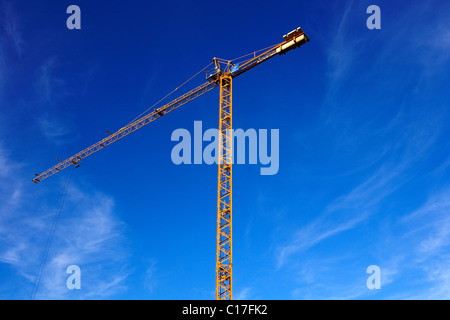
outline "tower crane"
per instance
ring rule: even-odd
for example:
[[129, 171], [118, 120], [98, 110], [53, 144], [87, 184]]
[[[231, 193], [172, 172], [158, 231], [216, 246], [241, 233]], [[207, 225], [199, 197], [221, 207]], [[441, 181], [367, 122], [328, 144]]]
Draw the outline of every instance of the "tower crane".
[[79, 167], [80, 161], [161, 117], [217, 87], [220, 87], [219, 113], [218, 166], [217, 211], [216, 266], [216, 300], [232, 300], [232, 157], [233, 153], [232, 148], [233, 143], [232, 130], [232, 80], [242, 74], [277, 55], [281, 55], [306, 43], [310, 40], [300, 27], [283, 36], [284, 41], [258, 51], [254, 52], [242, 59], [227, 60], [213, 57], [214, 69], [206, 74], [206, 82], [162, 106], [131, 122], [117, 131], [109, 135], [103, 139], [50, 168], [40, 174], [35, 174], [34, 183], [38, 183], [72, 165]]

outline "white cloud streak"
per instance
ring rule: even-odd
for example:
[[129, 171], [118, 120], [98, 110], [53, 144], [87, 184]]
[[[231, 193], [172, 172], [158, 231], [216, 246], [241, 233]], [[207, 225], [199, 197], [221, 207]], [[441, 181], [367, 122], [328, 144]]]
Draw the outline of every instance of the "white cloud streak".
[[[125, 245], [125, 226], [115, 214], [113, 198], [95, 190], [86, 191], [72, 185], [69, 189], [49, 253], [35, 299], [96, 299], [110, 297], [126, 289], [126, 280], [130, 272], [127, 268], [127, 249]], [[20, 277], [28, 281], [30, 287], [22, 288], [20, 299], [28, 299], [41, 262], [44, 245], [47, 239], [52, 219], [56, 213], [57, 198], [54, 202], [44, 201], [31, 193], [31, 189], [21, 183], [19, 166], [12, 161], [5, 150], [0, 148], [0, 159], [4, 169], [0, 183], [0, 190], [7, 191], [3, 193], [0, 206], [0, 262], [13, 268]], [[66, 268], [73, 264], [79, 265], [82, 273], [82, 290], [69, 290], [66, 286], [66, 279], [70, 276], [66, 272]], [[45, 193], [56, 191], [47, 189]], [[26, 197], [27, 201], [17, 201]]]
[[[438, 21], [434, 24], [425, 26], [414, 38], [425, 40], [419, 44], [413, 41], [399, 49], [397, 44], [405, 42], [411, 29], [405, 21], [399, 21], [399, 27], [391, 39], [381, 48], [373, 63], [369, 64], [365, 73], [361, 75], [361, 82], [367, 81], [374, 74], [380, 75], [381, 65], [388, 59], [401, 59], [403, 53], [409, 54], [427, 43], [437, 50], [428, 50], [425, 60], [432, 61], [427, 64], [412, 63], [417, 72], [412, 86], [418, 91], [409, 90], [410, 80], [394, 76], [398, 89], [409, 93], [403, 97], [402, 104], [389, 111], [392, 116], [381, 123], [369, 119], [365, 127], [356, 125], [351, 121], [359, 121], [358, 117], [348, 120], [351, 108], [340, 105], [339, 94], [349, 75], [359, 60], [361, 51], [355, 46], [361, 44], [361, 39], [352, 39], [348, 32], [349, 12], [355, 6], [348, 6], [343, 10], [342, 19], [336, 26], [336, 34], [328, 50], [329, 74], [326, 93], [323, 103], [323, 116], [318, 126], [321, 131], [330, 130], [329, 124], [332, 120], [336, 131], [336, 143], [354, 144], [354, 138], [375, 135], [387, 138], [382, 141], [377, 140], [377, 154], [359, 175], [354, 187], [348, 192], [343, 192], [314, 217], [305, 219], [304, 225], [296, 229], [286, 241], [276, 244], [275, 259], [277, 268], [302, 267], [296, 262], [302, 253], [311, 252], [316, 245], [361, 226], [379, 212], [379, 208], [388, 197], [412, 180], [425, 176], [427, 172], [415, 170], [423, 161], [428, 159], [445, 127], [446, 113], [423, 112], [422, 100], [428, 96], [421, 85], [432, 79], [432, 75], [439, 72], [444, 62], [448, 62], [447, 44], [448, 34], [447, 21]], [[400, 234], [389, 243], [389, 248], [414, 246], [413, 255], [407, 250], [401, 253], [395, 250], [381, 254], [380, 263], [384, 277], [382, 281], [384, 286], [391, 285], [404, 276], [405, 269], [416, 274], [419, 270], [427, 275], [428, 282], [421, 280], [426, 293], [416, 296], [449, 298], [449, 272], [445, 272], [449, 260], [447, 254], [450, 247], [450, 219], [443, 214], [449, 210], [450, 196], [444, 193], [434, 197], [422, 208], [403, 221], [406, 225], [421, 216], [428, 217], [415, 227], [409, 225], [408, 235]], [[359, 286], [362, 278], [351, 284], [329, 284], [326, 290], [320, 286], [324, 284], [315, 278], [317, 270], [313, 269], [305, 275], [296, 270], [292, 272], [303, 280], [312, 279], [308, 284], [308, 288], [316, 288], [315, 293], [330, 298], [352, 299], [368, 295], [367, 288]], [[307, 293], [300, 289], [294, 289], [293, 294], [295, 298], [303, 297], [318, 298], [311, 293]], [[405, 14], [408, 20], [425, 12]], [[414, 295], [406, 291], [397, 297], [408, 298]], [[359, 151], [353, 155], [365, 159], [366, 155]], [[312, 259], [303, 255], [302, 266]], [[300, 212], [303, 217], [312, 216], [305, 212]], [[408, 266], [412, 260], [419, 265]], [[342, 109], [348, 110], [343, 117]], [[406, 237], [409, 241], [407, 246], [404, 242]], [[339, 154], [330, 155], [339, 159]], [[352, 167], [353, 173], [358, 170]]]
[[17, 16], [14, 11], [11, 2], [5, 1], [0, 2], [0, 13], [1, 11], [0, 20], [0, 24], [5, 34], [12, 43], [15, 50], [19, 57], [22, 57], [24, 45], [24, 43], [19, 27]]

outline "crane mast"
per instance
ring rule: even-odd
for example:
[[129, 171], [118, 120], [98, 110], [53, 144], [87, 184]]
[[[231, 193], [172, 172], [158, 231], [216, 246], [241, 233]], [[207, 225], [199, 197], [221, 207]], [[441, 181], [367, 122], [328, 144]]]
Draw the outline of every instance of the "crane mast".
[[232, 296], [232, 193], [232, 166], [233, 152], [232, 148], [233, 144], [232, 129], [232, 77], [228, 74], [219, 76], [220, 88], [220, 99], [218, 153], [218, 188], [217, 211], [217, 240], [216, 279], [216, 300], [231, 300]]
[[309, 39], [300, 27], [283, 36], [284, 41], [267, 48], [251, 54], [244, 59], [225, 60], [213, 57], [214, 69], [206, 74], [206, 82], [161, 107], [155, 109], [94, 144], [52, 167], [40, 174], [35, 174], [34, 183], [38, 183], [72, 165], [79, 167], [81, 160], [115, 142], [194, 99], [219, 86], [220, 90], [219, 111], [218, 166], [217, 211], [216, 279], [216, 300], [232, 300], [232, 168], [233, 150], [232, 121], [232, 80], [236, 77], [277, 55], [281, 55], [306, 43]]

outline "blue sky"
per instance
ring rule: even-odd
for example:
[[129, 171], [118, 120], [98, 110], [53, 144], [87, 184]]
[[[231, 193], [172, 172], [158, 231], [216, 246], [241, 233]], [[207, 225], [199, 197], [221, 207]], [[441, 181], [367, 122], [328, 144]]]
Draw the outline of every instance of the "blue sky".
[[[231, 59], [281, 41], [282, 35], [301, 25], [312, 41], [285, 55], [276, 57], [233, 81], [234, 128], [280, 129], [280, 166], [277, 175], [261, 176], [260, 165], [234, 165], [233, 170], [233, 298], [238, 299], [450, 299], [450, 165], [449, 148], [450, 4], [442, 1], [271, 1], [214, 3], [210, 1], [125, 3], [121, 1], [48, 1], [0, 0], [0, 299], [29, 299], [54, 217], [68, 177], [72, 178], [36, 295], [36, 299], [214, 299], [217, 175], [216, 165], [176, 165], [171, 162], [172, 132], [179, 128], [193, 129], [194, 121], [202, 121], [204, 129], [218, 127], [218, 89], [201, 97], [83, 161], [80, 169], [69, 168], [37, 185], [30, 181], [37, 174], [105, 137], [107, 130], [116, 131], [217, 57]], [[66, 29], [66, 8], [73, 3], [81, 7], [81, 30]], [[66, 268], [73, 263], [81, 267], [81, 290], [66, 289]], [[368, 30], [366, 8], [373, 3], [381, 8], [381, 30]], [[366, 268], [375, 264], [381, 269], [381, 289], [368, 290]]]

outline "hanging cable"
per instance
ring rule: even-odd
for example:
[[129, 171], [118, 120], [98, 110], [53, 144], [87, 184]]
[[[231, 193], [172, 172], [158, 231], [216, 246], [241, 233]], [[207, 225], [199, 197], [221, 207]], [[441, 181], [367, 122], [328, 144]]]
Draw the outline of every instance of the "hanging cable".
[[[210, 63], [195, 74], [183, 83], [173, 90], [168, 94], [162, 98], [157, 102], [143, 112], [137, 116], [132, 120], [124, 126], [124, 127], [135, 121], [142, 116], [152, 109], [161, 102], [171, 95], [176, 91], [182, 87], [191, 80], [206, 69], [212, 64], [212, 62]], [[123, 129], [123, 127], [119, 130], [119, 131]]]
[[60, 199], [59, 205], [55, 216], [54, 216], [53, 220], [47, 240], [44, 250], [41, 262], [39, 268], [33, 287], [30, 297], [30, 300], [34, 300], [39, 286], [43, 271], [45, 267], [51, 245], [52, 244], [54, 235], [61, 213], [65, 199], [71, 180], [73, 172], [73, 169], [72, 169], [67, 180], [63, 193]]

